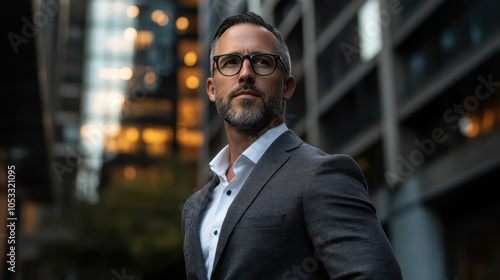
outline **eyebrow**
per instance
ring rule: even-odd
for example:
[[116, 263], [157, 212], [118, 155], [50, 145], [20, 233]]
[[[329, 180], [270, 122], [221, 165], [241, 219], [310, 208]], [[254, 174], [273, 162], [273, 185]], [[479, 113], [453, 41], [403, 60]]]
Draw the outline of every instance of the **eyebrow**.
[[275, 54], [279, 54], [278, 52], [268, 51], [264, 51], [260, 50], [262, 51], [257, 51], [250, 53], [246, 54], [248, 53], [236, 52], [228, 52], [217, 54], [216, 55], [230, 54], [247, 55], [251, 55], [259, 53], [266, 53]]

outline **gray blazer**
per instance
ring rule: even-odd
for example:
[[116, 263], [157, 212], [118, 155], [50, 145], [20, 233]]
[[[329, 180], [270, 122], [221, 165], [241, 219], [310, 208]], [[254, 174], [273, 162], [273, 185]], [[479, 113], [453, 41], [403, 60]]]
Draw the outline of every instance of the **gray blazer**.
[[[276, 139], [259, 161], [229, 208], [220, 232], [211, 279], [385, 279], [402, 279], [401, 272], [390, 245], [375, 213], [375, 209], [369, 201], [366, 183], [360, 169], [352, 159], [345, 155], [330, 155], [305, 143], [290, 130]], [[206, 279], [206, 271], [200, 241], [200, 224], [214, 187], [219, 183], [215, 175], [212, 180], [189, 198], [184, 206], [182, 217], [182, 227], [184, 238], [184, 254], [188, 279]]]

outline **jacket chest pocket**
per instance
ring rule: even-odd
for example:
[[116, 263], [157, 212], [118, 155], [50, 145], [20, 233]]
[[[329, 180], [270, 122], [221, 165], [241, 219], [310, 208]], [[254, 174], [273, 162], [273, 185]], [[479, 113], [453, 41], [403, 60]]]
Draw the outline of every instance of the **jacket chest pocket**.
[[270, 228], [279, 227], [283, 225], [285, 218], [286, 214], [280, 214], [276, 215], [257, 215], [243, 216], [236, 227], [236, 228], [240, 229], [249, 228]]

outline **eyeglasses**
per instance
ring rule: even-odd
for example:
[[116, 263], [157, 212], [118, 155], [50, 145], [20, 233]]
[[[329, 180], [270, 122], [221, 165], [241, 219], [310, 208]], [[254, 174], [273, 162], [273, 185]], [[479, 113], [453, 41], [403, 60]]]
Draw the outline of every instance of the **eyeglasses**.
[[231, 53], [229, 54], [225, 54], [214, 56], [214, 60], [217, 66], [218, 71], [225, 76], [233, 76], [239, 73], [242, 67], [245, 58], [249, 59], [252, 68], [254, 72], [258, 75], [263, 76], [267, 76], [273, 74], [277, 67], [278, 59], [282, 64], [286, 73], [289, 73], [280, 55], [276, 54], [264, 53], [257, 53], [250, 56], [248, 55], [242, 55]]

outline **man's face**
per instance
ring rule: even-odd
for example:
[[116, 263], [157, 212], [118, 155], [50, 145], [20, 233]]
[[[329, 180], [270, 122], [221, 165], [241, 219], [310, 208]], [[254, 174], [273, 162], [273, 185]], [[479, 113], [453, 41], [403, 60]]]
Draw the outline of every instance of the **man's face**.
[[[227, 123], [234, 127], [243, 129], [263, 127], [282, 114], [284, 107], [284, 69], [279, 61], [276, 71], [268, 76], [259, 76], [253, 71], [249, 60], [245, 59], [239, 73], [233, 76], [223, 76], [216, 68], [212, 78], [207, 79], [207, 91], [211, 100], [215, 102], [218, 112]], [[277, 40], [271, 32], [260, 26], [246, 23], [236, 25], [230, 28], [220, 37], [216, 50], [216, 55], [231, 53], [243, 55], [252, 55], [256, 53], [278, 53]]]

